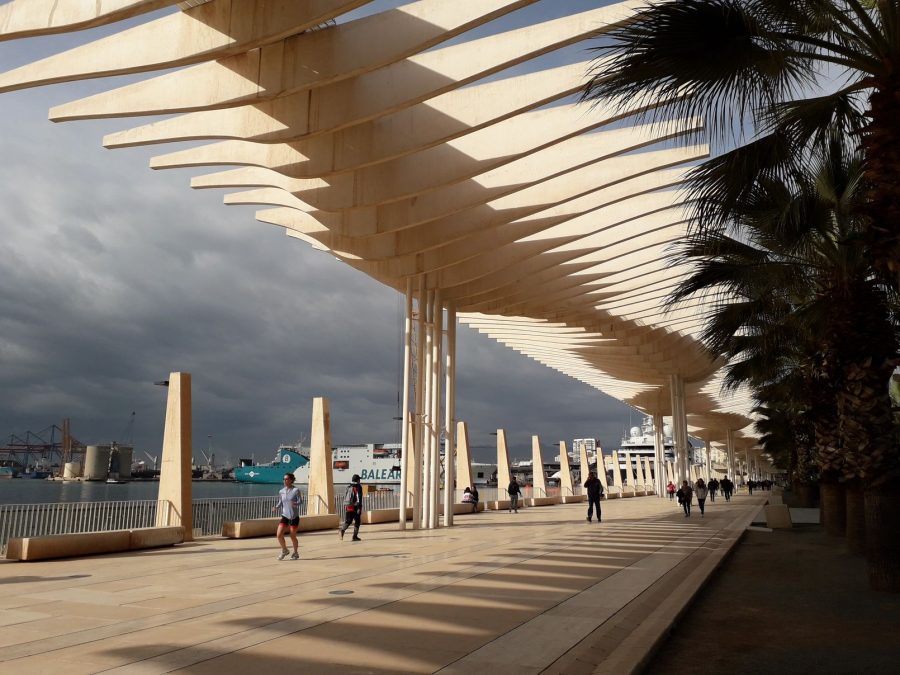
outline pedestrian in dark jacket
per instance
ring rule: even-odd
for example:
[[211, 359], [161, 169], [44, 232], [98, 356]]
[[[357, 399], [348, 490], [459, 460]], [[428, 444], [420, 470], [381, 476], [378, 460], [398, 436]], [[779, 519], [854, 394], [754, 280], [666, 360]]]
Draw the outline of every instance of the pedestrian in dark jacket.
[[362, 503], [362, 494], [359, 475], [354, 474], [344, 496], [343, 505], [345, 513], [345, 518], [339, 529], [340, 531], [340, 538], [343, 540], [345, 532], [352, 523], [354, 527], [352, 541], [356, 542], [361, 540], [358, 535], [361, 521]]
[[521, 492], [520, 487], [515, 477], [513, 477], [508, 487], [508, 492], [510, 499], [510, 510], [508, 511], [518, 513], [518, 502]]
[[678, 497], [679, 504], [683, 507], [685, 517], [689, 517], [691, 512], [691, 507], [693, 496], [693, 490], [686, 479], [675, 495]]
[[590, 472], [587, 479], [584, 484], [588, 500], [587, 522], [591, 522], [594, 508], [596, 505], [597, 523], [601, 522], [601, 510], [600, 501], [603, 494], [603, 487], [601, 482], [597, 477], [594, 472]]

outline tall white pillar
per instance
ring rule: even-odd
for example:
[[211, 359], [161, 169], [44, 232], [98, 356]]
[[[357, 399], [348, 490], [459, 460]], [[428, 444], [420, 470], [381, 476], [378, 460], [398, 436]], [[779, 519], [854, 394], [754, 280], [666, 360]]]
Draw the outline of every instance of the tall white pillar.
[[181, 525], [184, 529], [184, 541], [193, 541], [191, 447], [192, 449], [192, 402], [191, 377], [190, 373], [172, 372], [169, 376], [167, 394], [167, 402], [162, 451], [162, 460], [158, 490], [158, 500], [169, 502], [169, 509], [158, 509], [156, 526]]
[[432, 491], [434, 483], [431, 473], [432, 465], [434, 427], [433, 410], [434, 380], [433, 362], [434, 352], [433, 346], [434, 338], [434, 290], [428, 290], [426, 294], [425, 313], [425, 358], [423, 368], [425, 372], [424, 402], [422, 411], [425, 421], [424, 427], [425, 439], [423, 445], [423, 528], [430, 528], [432, 507], [434, 502]]
[[688, 445], [684, 387], [683, 378], [679, 375], [670, 375], [670, 385], [672, 401], [673, 419], [673, 430], [676, 460], [675, 465], [677, 484], [680, 485], [683, 480], [690, 480], [688, 469], [689, 462], [688, 455]]
[[440, 490], [440, 462], [442, 419], [441, 397], [442, 373], [442, 350], [444, 336], [443, 325], [443, 309], [440, 297], [440, 290], [436, 289], [434, 293], [432, 337], [432, 348], [433, 352], [431, 361], [432, 373], [432, 389], [431, 410], [433, 434], [432, 438], [431, 467], [431, 505], [429, 527], [433, 529], [438, 528], [440, 508], [439, 502]]
[[401, 468], [399, 504], [399, 530], [405, 530], [410, 476], [408, 470], [408, 459], [412, 442], [409, 432], [410, 421], [409, 398], [411, 372], [412, 342], [412, 279], [408, 277], [406, 285], [405, 303], [406, 313], [404, 328], [403, 392], [402, 399], [401, 459], [400, 464]]
[[708, 439], [704, 439], [705, 455], [705, 463], [706, 473], [705, 480], [708, 484], [711, 479], [712, 479], [711, 444]]
[[416, 323], [416, 360], [415, 419], [415, 469], [413, 478], [415, 487], [414, 498], [413, 528], [418, 529], [422, 524], [424, 518], [423, 499], [423, 463], [425, 443], [424, 407], [425, 403], [425, 376], [426, 332], [425, 328], [427, 297], [424, 277], [419, 282]]
[[560, 490], [561, 496], [573, 495], [575, 494], [570, 465], [569, 457], [565, 440], [559, 442], [560, 462]]
[[666, 478], [665, 463], [665, 448], [664, 425], [663, 416], [659, 414], [653, 414], [655, 455], [654, 475], [656, 488], [656, 493], [658, 497], [665, 497]]
[[444, 526], [453, 526], [453, 505], [455, 501], [456, 479], [455, 406], [455, 376], [456, 354], [456, 313], [455, 306], [450, 302], [447, 309], [447, 335], [445, 401], [446, 410], [444, 423], [445, 433], [445, 457], [444, 464], [445, 468], [444, 491]]
[[729, 479], [737, 486], [738, 482], [735, 469], [734, 431], [730, 429], [726, 429], [726, 447], [728, 462]]

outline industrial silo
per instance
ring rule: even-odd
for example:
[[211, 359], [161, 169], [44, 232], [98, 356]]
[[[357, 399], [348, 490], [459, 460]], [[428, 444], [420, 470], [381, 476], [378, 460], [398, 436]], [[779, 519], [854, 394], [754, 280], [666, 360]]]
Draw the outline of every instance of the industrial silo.
[[106, 445], [90, 445], [86, 447], [85, 458], [85, 462], [83, 472], [83, 479], [87, 481], [90, 480], [106, 480], [109, 472], [110, 456], [110, 446]]
[[[132, 475], [133, 451], [133, 447], [130, 446], [118, 445], [118, 462], [117, 462], [119, 478], [121, 480], [130, 480]], [[114, 464], [116, 461], [114, 457]]]

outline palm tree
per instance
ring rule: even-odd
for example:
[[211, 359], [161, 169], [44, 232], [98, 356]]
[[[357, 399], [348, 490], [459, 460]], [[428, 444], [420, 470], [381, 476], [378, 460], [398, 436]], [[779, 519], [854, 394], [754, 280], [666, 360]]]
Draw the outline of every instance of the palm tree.
[[[692, 264], [695, 271], [681, 283], [668, 302], [673, 305], [699, 294], [711, 302], [703, 340], [713, 352], [727, 356], [726, 386], [748, 383], [762, 402], [793, 414], [812, 430], [815, 456], [822, 479], [823, 513], [829, 534], [844, 534], [846, 496], [842, 484], [864, 482], [876, 506], [890, 507], [888, 496], [896, 497], [895, 484], [900, 474], [900, 452], [893, 440], [894, 430], [887, 384], [896, 365], [899, 342], [896, 292], [874, 273], [865, 242], [859, 235], [864, 226], [861, 153], [845, 146], [842, 136], [832, 135], [826, 146], [808, 155], [808, 167], [798, 166], [786, 180], [761, 175], [730, 205], [731, 221], [728, 230], [697, 229], [676, 248], [676, 262]], [[875, 587], [899, 589], [895, 561], [898, 531], [877, 527], [885, 518], [873, 509], [869, 574]], [[862, 524], [858, 517], [850, 526], [852, 541], [861, 541]]]
[[[895, 322], [886, 321], [893, 307], [884, 287], [873, 283], [872, 272], [896, 289], [900, 284], [900, 98], [900, 0], [681, 0], [650, 5], [631, 21], [604, 35], [597, 49], [613, 59], [604, 61], [584, 88], [584, 100], [614, 99], [624, 109], [647, 110], [637, 116], [659, 121], [685, 115], [703, 115], [716, 146], [738, 145], [693, 170], [685, 191], [693, 206], [692, 231], [710, 234], [704, 244], [721, 267], [733, 264], [729, 255], [744, 256], [747, 267], [730, 282], [728, 299], [720, 296], [719, 338], [712, 327], [707, 340], [713, 349], [760, 330], [768, 341], [766, 311], [783, 311], [783, 307], [766, 307], [765, 293], [778, 293], [791, 305], [796, 304], [797, 326], [829, 326], [829, 332], [811, 330], [810, 372], [818, 384], [807, 398], [807, 415], [815, 422], [817, 455], [822, 469], [844, 477], [866, 477], [866, 509], [870, 579], [874, 587], [900, 591], [900, 574], [891, 561], [900, 558], [900, 450], [889, 426], [890, 412], [885, 403], [886, 384], [896, 356]], [[836, 136], [857, 139], [865, 161], [853, 160], [858, 172], [831, 197], [811, 190], [809, 163], [822, 160]], [[752, 231], [753, 222], [768, 208], [780, 227]], [[831, 210], [837, 229], [803, 228], [804, 221], [819, 222]], [[740, 322], [742, 312], [760, 310], [756, 327]], [[809, 295], [796, 294], [806, 282]], [[742, 353], [736, 341], [731, 352]], [[830, 428], [824, 420], [837, 419]]]
[[868, 218], [862, 231], [876, 271], [892, 284], [900, 285], [900, 120], [900, 31], [900, 0], [682, 0], [650, 4], [629, 22], [602, 36], [597, 50], [613, 57], [612, 63], [602, 61], [583, 90], [584, 100], [611, 99], [656, 121], [673, 118], [672, 113], [704, 116], [714, 139], [755, 137], [695, 172], [689, 189], [697, 201], [695, 224], [704, 227], [722, 226], [729, 221], [731, 207], [758, 175], [786, 176], [796, 169], [810, 143], [822, 143], [835, 128], [843, 133], [859, 134], [864, 151], [865, 209]]

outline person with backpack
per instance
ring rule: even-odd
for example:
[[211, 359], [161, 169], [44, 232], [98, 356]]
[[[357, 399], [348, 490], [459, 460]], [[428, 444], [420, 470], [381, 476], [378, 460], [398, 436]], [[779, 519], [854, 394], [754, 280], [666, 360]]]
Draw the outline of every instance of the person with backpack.
[[682, 507], [686, 518], [690, 516], [693, 494], [693, 490], [687, 480], [683, 480], [682, 485], [676, 493], [678, 498], [678, 502]]
[[674, 500], [676, 491], [676, 487], [672, 481], [668, 481], [666, 488], [666, 492], [670, 500]]
[[345, 518], [339, 529], [340, 537], [342, 541], [346, 531], [352, 522], [354, 526], [352, 541], [356, 542], [361, 541], [358, 535], [361, 522], [361, 514], [363, 501], [359, 475], [354, 474], [351, 479], [351, 483], [346, 490], [343, 503]]
[[508, 492], [510, 499], [510, 507], [508, 511], [518, 513], [518, 502], [521, 492], [520, 487], [514, 475], [508, 487]]
[[734, 491], [734, 484], [726, 475], [721, 482], [721, 488], [724, 496], [726, 500], [730, 502], [732, 495]]
[[596, 505], [597, 521], [599, 524], [602, 521], [600, 501], [603, 494], [603, 485], [594, 472], [590, 472], [587, 479], [584, 484], [588, 500], [587, 522], [591, 522], [594, 508]]

